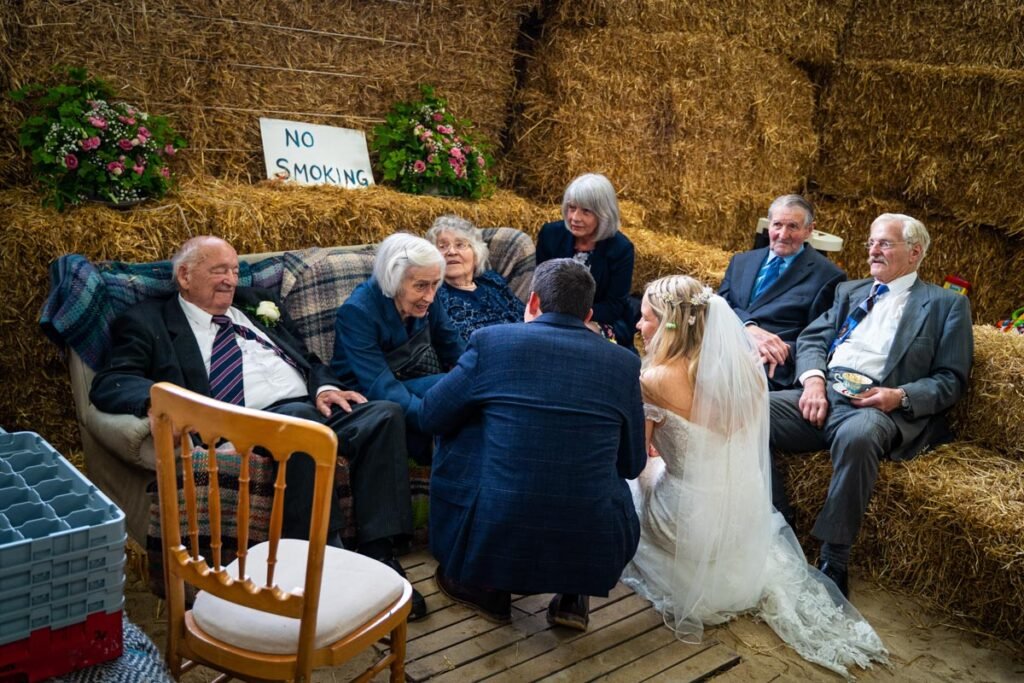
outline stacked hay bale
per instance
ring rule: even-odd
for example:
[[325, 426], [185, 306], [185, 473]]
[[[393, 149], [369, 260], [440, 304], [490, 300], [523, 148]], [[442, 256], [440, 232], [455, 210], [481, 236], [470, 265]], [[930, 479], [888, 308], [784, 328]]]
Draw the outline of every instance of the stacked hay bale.
[[783, 58], [720, 35], [708, 33], [653, 33], [633, 27], [593, 28], [560, 25], [549, 29], [529, 69], [526, 84], [517, 101], [522, 113], [513, 123], [511, 157], [519, 189], [555, 202], [570, 179], [589, 170], [607, 174], [623, 198], [640, 203], [647, 209], [650, 224], [693, 240], [728, 249], [748, 248], [756, 220], [779, 190], [797, 187], [805, 180], [818, 145], [813, 129], [814, 97], [810, 78]]
[[[5, 71], [14, 87], [46, 78], [53, 63], [87, 66], [93, 74], [110, 80], [121, 95], [151, 113], [167, 114], [192, 145], [183, 155], [193, 175], [256, 179], [264, 176], [258, 119], [262, 116], [371, 130], [396, 100], [418, 97], [417, 83], [432, 83], [458, 115], [475, 121], [478, 131], [496, 146], [504, 129], [515, 78], [514, 58], [521, 17], [538, 4], [538, 0], [492, 3], [485, 0], [460, 0], [446, 3], [376, 2], [272, 2], [265, 0], [232, 0], [200, 5], [179, 0], [114, 3], [54, 3], [43, 0], [24, 0], [3, 27]], [[0, 148], [12, 150], [18, 118], [8, 109], [0, 111]], [[12, 171], [3, 179], [15, 183], [21, 174]]]

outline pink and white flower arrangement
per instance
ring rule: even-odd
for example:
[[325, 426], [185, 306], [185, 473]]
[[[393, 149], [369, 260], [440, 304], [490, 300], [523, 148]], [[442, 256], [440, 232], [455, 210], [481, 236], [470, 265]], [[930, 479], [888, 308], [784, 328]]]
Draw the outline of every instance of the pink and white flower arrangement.
[[385, 181], [395, 184], [400, 190], [414, 194], [432, 193], [477, 199], [493, 193], [494, 183], [486, 171], [493, 162], [483, 143], [477, 141], [471, 134], [472, 125], [469, 121], [457, 119], [448, 109], [446, 100], [437, 97], [432, 86], [420, 86], [422, 99], [415, 102], [400, 102], [394, 105], [384, 124], [375, 127], [371, 147], [376, 154]]
[[59, 210], [92, 199], [119, 204], [132, 203], [148, 197], [160, 198], [173, 186], [167, 160], [186, 144], [184, 139], [177, 135], [164, 117], [149, 115], [126, 102], [112, 101], [113, 89], [103, 81], [90, 77], [83, 68], [66, 69], [66, 82], [54, 87], [31, 84], [10, 93], [12, 99], [27, 106], [29, 112], [20, 129], [20, 144], [31, 153], [34, 174], [48, 192], [44, 204], [54, 205]]

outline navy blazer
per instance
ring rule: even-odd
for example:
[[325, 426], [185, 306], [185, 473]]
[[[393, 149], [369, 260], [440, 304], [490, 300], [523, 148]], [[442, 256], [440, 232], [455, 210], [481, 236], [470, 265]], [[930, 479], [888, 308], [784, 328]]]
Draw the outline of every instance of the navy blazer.
[[531, 322], [481, 328], [475, 332], [457, 366], [424, 395], [421, 416], [423, 429], [443, 436], [433, 461], [429, 517], [431, 550], [446, 573], [456, 580], [518, 593], [577, 593], [606, 596], [635, 552], [640, 537], [639, 522], [625, 478], [636, 478], [645, 466], [644, 421], [639, 381], [640, 361], [636, 355], [592, 333], [577, 317], [548, 313]]
[[[909, 460], [923, 449], [949, 440], [950, 436], [945, 416], [965, 391], [973, 358], [973, 331], [969, 301], [965, 296], [918, 279], [912, 286], [882, 373], [878, 379], [880, 386], [905, 389], [910, 402], [910, 411], [897, 410], [889, 414], [900, 431], [901, 439], [890, 456], [893, 460]], [[815, 321], [800, 335], [797, 345], [797, 372], [799, 376], [812, 369], [819, 369], [828, 376], [827, 365], [832, 342], [852, 309], [867, 298], [874, 280], [870, 278], [838, 285], [833, 306]]]
[[331, 369], [343, 382], [354, 384], [369, 400], [389, 400], [398, 403], [405, 413], [407, 425], [418, 430], [421, 395], [443, 375], [434, 375], [401, 381], [395, 377], [386, 360], [386, 354], [399, 347], [427, 324], [430, 328], [431, 341], [444, 367], [455, 365], [466, 344], [451, 324], [443, 307], [437, 298], [431, 303], [426, 318], [412, 318], [410, 330], [403, 321], [393, 299], [385, 296], [375, 278], [371, 277], [357, 287], [337, 311], [335, 330], [335, 338]]
[[795, 384], [797, 377], [795, 371], [796, 341], [801, 332], [832, 305], [837, 284], [847, 279], [845, 273], [827, 258], [807, 244], [780, 277], [755, 302], [750, 300], [756, 278], [769, 252], [768, 247], [740, 253], [732, 257], [718, 293], [724, 298], [743, 323], [754, 323], [766, 331], [776, 334], [789, 346], [790, 352], [785, 365], [777, 367], [769, 385], [772, 390], [786, 389]]
[[[111, 328], [112, 346], [108, 363], [94, 378], [90, 394], [90, 401], [104, 412], [146, 416], [151, 386], [156, 382], [167, 381], [206, 396], [210, 394], [208, 373], [193, 332], [176, 295], [167, 299], [146, 301], [130, 308], [115, 320]], [[271, 290], [237, 287], [232, 305], [242, 310], [253, 326], [260, 329], [283, 351], [294, 360], [306, 380], [310, 400], [315, 400], [317, 388], [326, 385], [341, 385], [329, 370], [313, 353], [309, 352]], [[265, 326], [251, 311], [264, 300], [275, 301], [283, 317], [272, 327]]]
[[[636, 324], [629, 299], [633, 274], [635, 255], [634, 246], [622, 232], [617, 232], [611, 237], [597, 242], [590, 258], [589, 267], [596, 284], [592, 320], [613, 326], [618, 344], [632, 350]], [[543, 225], [538, 235], [536, 251], [537, 264], [553, 258], [573, 258], [575, 251], [575, 239], [562, 219]]]

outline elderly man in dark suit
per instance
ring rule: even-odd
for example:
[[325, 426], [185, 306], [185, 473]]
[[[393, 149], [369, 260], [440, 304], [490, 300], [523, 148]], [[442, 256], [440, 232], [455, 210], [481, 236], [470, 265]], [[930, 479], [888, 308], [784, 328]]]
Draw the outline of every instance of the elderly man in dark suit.
[[[179, 294], [166, 300], [145, 302], [127, 311], [112, 324], [112, 347], [108, 363], [95, 377], [90, 395], [92, 402], [105, 412], [147, 415], [150, 386], [165, 380], [219, 400], [320, 422], [332, 428], [339, 436], [339, 453], [349, 461], [359, 551], [403, 572], [395, 556], [395, 543], [413, 532], [403, 415], [399, 405], [385, 401], [368, 402], [361, 394], [341, 388], [329, 368], [307, 349], [269, 290], [238, 288], [238, 255], [229, 243], [213, 236], [188, 239], [171, 261]], [[297, 454], [289, 461], [283, 531], [287, 537], [308, 537], [314, 468], [312, 459]], [[336, 501], [331, 513], [329, 543], [339, 545], [343, 514]], [[414, 592], [412, 613], [418, 617], [426, 613], [423, 597]]]
[[[920, 280], [916, 272], [931, 242], [922, 222], [902, 214], [881, 214], [872, 224], [867, 246], [871, 278], [838, 285], [834, 305], [803, 332], [797, 341], [797, 373], [803, 388], [771, 394], [771, 440], [774, 451], [803, 452], [830, 449], [833, 471], [826, 500], [811, 532], [823, 542], [819, 567], [847, 594], [848, 586], [847, 562], [875, 484], [880, 459], [908, 460], [929, 447], [950, 439], [945, 416], [965, 391], [973, 355], [973, 335], [968, 297]], [[842, 369], [850, 369], [875, 380], [870, 388], [851, 397], [847, 388], [825, 377]]]
[[641, 532], [626, 480], [638, 476], [646, 462], [638, 357], [587, 328], [596, 284], [586, 267], [570, 259], [552, 259], [537, 266], [523, 323], [477, 329], [457, 366], [424, 396], [420, 418], [424, 429], [444, 436], [435, 456], [431, 481], [430, 542], [439, 564], [435, 582], [446, 595], [500, 624], [510, 620], [510, 593], [555, 593], [547, 613], [549, 623], [587, 630], [590, 595], [607, 595], [635, 552]]
[[815, 213], [812, 205], [800, 195], [785, 195], [775, 199], [769, 207], [769, 246], [737, 254], [731, 259], [719, 292], [746, 326], [746, 330], [765, 364], [770, 390], [790, 389], [795, 381], [795, 342], [802, 330], [831, 306], [836, 285], [847, 278], [843, 271], [806, 243], [815, 227]]

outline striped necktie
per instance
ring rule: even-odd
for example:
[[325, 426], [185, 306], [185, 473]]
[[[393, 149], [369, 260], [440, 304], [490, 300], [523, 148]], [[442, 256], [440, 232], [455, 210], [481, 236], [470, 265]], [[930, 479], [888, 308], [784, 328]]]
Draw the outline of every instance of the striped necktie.
[[782, 257], [776, 257], [767, 263], [762, 268], [755, 283], [754, 291], [750, 301], [755, 301], [779, 278], [784, 260]]
[[875, 283], [872, 288], [871, 292], [867, 298], [851, 312], [841, 328], [838, 335], [831, 345], [830, 354], [841, 344], [846, 341], [853, 330], [866, 316], [873, 308], [878, 298], [890, 290], [886, 284], [879, 283]]
[[237, 405], [244, 405], [244, 390], [242, 366], [242, 352], [235, 338], [235, 327], [227, 315], [212, 315], [212, 321], [220, 327], [215, 336], [211, 355], [209, 376], [210, 394], [214, 399]]

